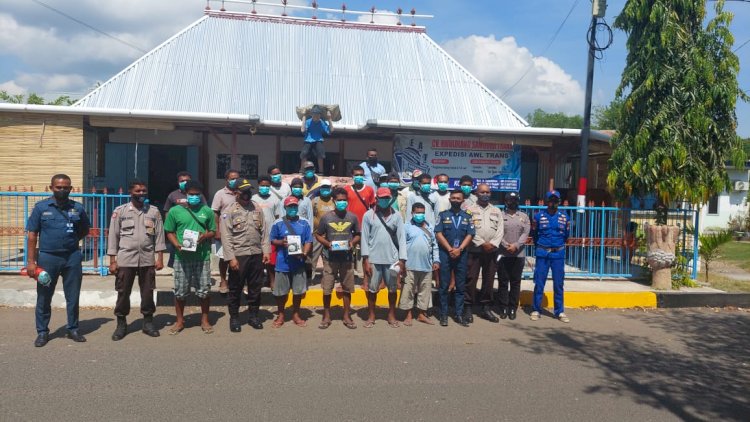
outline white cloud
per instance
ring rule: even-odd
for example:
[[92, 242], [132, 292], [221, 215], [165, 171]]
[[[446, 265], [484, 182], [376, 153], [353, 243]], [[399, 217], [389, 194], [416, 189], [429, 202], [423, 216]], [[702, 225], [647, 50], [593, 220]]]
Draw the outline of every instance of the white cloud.
[[15, 81], [11, 80], [0, 84], [0, 91], [5, 91], [11, 95], [20, 95], [18, 94], [26, 95], [26, 90], [22, 86], [17, 85]]
[[[518, 45], [514, 37], [505, 37], [498, 40], [494, 35], [482, 36], [473, 35], [447, 41], [442, 45], [444, 49], [499, 97], [518, 81], [518, 84], [502, 98], [510, 107], [523, 116], [537, 108], [541, 108], [548, 112], [563, 112], [573, 114], [581, 114], [583, 110], [584, 91], [580, 84], [557, 64], [543, 56], [535, 56], [527, 49]], [[518, 80], [528, 71], [526, 75], [519, 83]]]

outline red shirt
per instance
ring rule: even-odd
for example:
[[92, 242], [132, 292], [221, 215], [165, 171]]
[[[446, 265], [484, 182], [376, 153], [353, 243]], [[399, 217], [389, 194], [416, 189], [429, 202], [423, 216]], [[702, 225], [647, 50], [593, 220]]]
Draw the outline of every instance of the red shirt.
[[[356, 215], [361, 226], [363, 217], [367, 210], [368, 210], [374, 206], [376, 202], [375, 193], [371, 186], [364, 185], [362, 189], [355, 192], [352, 185], [347, 185], [345, 188], [348, 195], [348, 211]], [[362, 200], [369, 205], [366, 207], [362, 202]], [[357, 194], [363, 199], [360, 200]]]

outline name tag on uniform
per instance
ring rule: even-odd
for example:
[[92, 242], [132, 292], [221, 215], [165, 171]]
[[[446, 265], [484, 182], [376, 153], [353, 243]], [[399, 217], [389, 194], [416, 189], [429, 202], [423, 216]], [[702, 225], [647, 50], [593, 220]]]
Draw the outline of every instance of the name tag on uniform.
[[66, 233], [74, 233], [74, 225], [72, 222], [68, 222], [67, 224], [66, 222]]
[[458, 248], [460, 245], [460, 243], [459, 239], [455, 239], [453, 243], [453, 248]]

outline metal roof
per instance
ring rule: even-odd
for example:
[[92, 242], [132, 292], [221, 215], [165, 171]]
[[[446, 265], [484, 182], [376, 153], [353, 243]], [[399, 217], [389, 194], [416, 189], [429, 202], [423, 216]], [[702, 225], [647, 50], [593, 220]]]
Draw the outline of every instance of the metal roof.
[[77, 108], [130, 110], [136, 112], [166, 112], [235, 115], [256, 115], [264, 122], [283, 124], [299, 124], [294, 107], [313, 103], [339, 104], [343, 115], [338, 127], [361, 127], [371, 120], [443, 125], [459, 125], [493, 128], [520, 128], [529, 126], [523, 119], [451, 57], [419, 27], [400, 27], [219, 12], [208, 12], [204, 16], [132, 64], [73, 105]]

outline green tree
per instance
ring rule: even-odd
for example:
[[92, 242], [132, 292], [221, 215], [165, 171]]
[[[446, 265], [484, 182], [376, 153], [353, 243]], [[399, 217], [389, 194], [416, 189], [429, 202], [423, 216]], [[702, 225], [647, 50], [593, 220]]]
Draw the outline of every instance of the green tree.
[[12, 95], [3, 90], [0, 90], [0, 100], [8, 103], [15, 104], [53, 105], [68, 106], [73, 104], [76, 100], [71, 100], [69, 96], [60, 96], [53, 100], [48, 102], [42, 97], [35, 93], [31, 93], [27, 96], [20, 94]]
[[579, 115], [570, 116], [562, 112], [552, 113], [548, 113], [541, 109], [536, 109], [533, 113], [529, 113], [526, 118], [528, 122], [532, 127], [555, 128], [567, 128], [580, 129], [583, 125], [583, 117]]
[[745, 157], [740, 139], [736, 134], [737, 124], [735, 110], [737, 99], [747, 100], [747, 95], [738, 88], [739, 61], [732, 50], [734, 40], [729, 28], [733, 16], [723, 10], [724, 0], [715, 3], [715, 17], [706, 22], [706, 0], [628, 0], [615, 22], [615, 27], [628, 33], [628, 56], [621, 83], [617, 91], [617, 98], [623, 100], [621, 118], [612, 141], [613, 151], [610, 161], [609, 185], [615, 195], [622, 199], [653, 192], [665, 203], [685, 200], [693, 204], [706, 203], [710, 196], [729, 188], [729, 180], [725, 166], [726, 162], [742, 163]]
[[699, 252], [704, 264], [707, 282], [709, 279], [709, 267], [711, 262], [720, 257], [719, 251], [720, 246], [732, 240], [732, 236], [731, 232], [727, 230], [724, 230], [717, 233], [713, 233], [699, 236]]
[[609, 105], [603, 106], [595, 106], [592, 113], [593, 114], [592, 119], [593, 120], [592, 127], [599, 130], [615, 130], [620, 121], [621, 117], [620, 115], [623, 103], [623, 100], [619, 98], [615, 98]]

